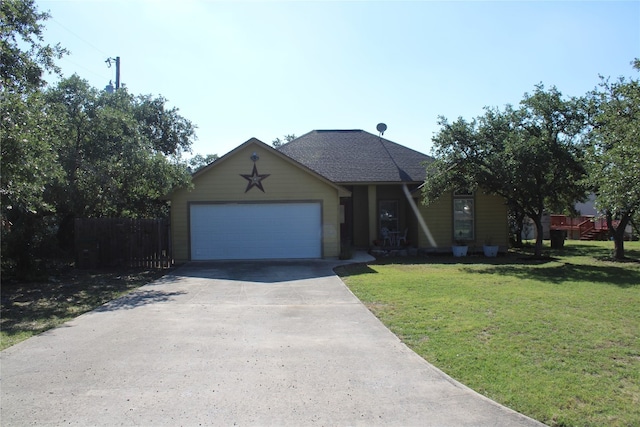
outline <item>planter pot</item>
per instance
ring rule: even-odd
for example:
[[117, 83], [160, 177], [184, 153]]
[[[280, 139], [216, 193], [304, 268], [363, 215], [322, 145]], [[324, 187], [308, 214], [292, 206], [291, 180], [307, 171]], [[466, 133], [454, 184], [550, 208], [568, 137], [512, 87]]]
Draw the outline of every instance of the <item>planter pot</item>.
[[468, 247], [469, 246], [452, 246], [452, 250], [454, 258], [455, 257], [463, 257], [467, 255]]
[[496, 257], [498, 253], [499, 247], [500, 246], [494, 245], [484, 245], [483, 248], [484, 255], [487, 257]]

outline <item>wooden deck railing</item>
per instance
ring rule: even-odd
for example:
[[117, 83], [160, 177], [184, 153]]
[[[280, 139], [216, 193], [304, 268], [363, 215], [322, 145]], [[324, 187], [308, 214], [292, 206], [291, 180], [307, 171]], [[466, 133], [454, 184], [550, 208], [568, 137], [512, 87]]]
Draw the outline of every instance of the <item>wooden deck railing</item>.
[[[578, 231], [580, 239], [599, 239], [606, 238], [606, 234], [609, 229], [606, 219], [601, 217], [587, 216], [571, 217], [563, 215], [550, 215], [550, 229], [553, 230]], [[620, 221], [613, 221], [613, 225], [615, 228]]]
[[595, 222], [590, 219], [587, 219], [579, 224], [579, 233], [581, 237], [587, 235], [590, 231], [595, 229]]

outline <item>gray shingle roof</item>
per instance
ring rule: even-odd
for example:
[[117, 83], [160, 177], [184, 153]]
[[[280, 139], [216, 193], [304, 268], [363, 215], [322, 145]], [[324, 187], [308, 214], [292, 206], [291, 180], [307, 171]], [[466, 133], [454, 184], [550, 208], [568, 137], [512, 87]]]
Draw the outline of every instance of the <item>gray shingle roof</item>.
[[388, 140], [362, 130], [314, 130], [278, 148], [279, 151], [336, 183], [389, 182], [409, 182], [418, 183], [423, 181], [425, 177], [425, 167], [423, 163], [431, 161], [431, 157]]

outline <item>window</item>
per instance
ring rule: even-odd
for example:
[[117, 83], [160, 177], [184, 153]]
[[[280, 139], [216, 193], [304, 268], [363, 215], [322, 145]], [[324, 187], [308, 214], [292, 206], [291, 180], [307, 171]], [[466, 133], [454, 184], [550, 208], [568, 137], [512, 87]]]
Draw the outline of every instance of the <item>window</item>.
[[379, 201], [379, 223], [380, 231], [382, 228], [386, 228], [390, 231], [398, 231], [398, 201]]
[[455, 241], [471, 241], [475, 240], [474, 233], [474, 202], [473, 195], [462, 195], [454, 194], [453, 207], [453, 237]]

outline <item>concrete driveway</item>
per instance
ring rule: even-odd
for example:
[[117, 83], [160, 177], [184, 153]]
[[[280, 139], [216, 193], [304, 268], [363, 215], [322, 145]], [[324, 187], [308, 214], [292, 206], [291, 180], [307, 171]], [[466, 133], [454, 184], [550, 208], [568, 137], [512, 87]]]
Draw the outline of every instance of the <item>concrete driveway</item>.
[[241, 262], [195, 263], [183, 267], [121, 299], [115, 300], [58, 328], [18, 344], [1, 353], [1, 421], [3, 426], [44, 425], [122, 425], [129, 426], [192, 425], [395, 426], [538, 426], [542, 425], [483, 397], [441, 373], [406, 347], [355, 298], [332, 270], [337, 261], [298, 261], [294, 262]]

